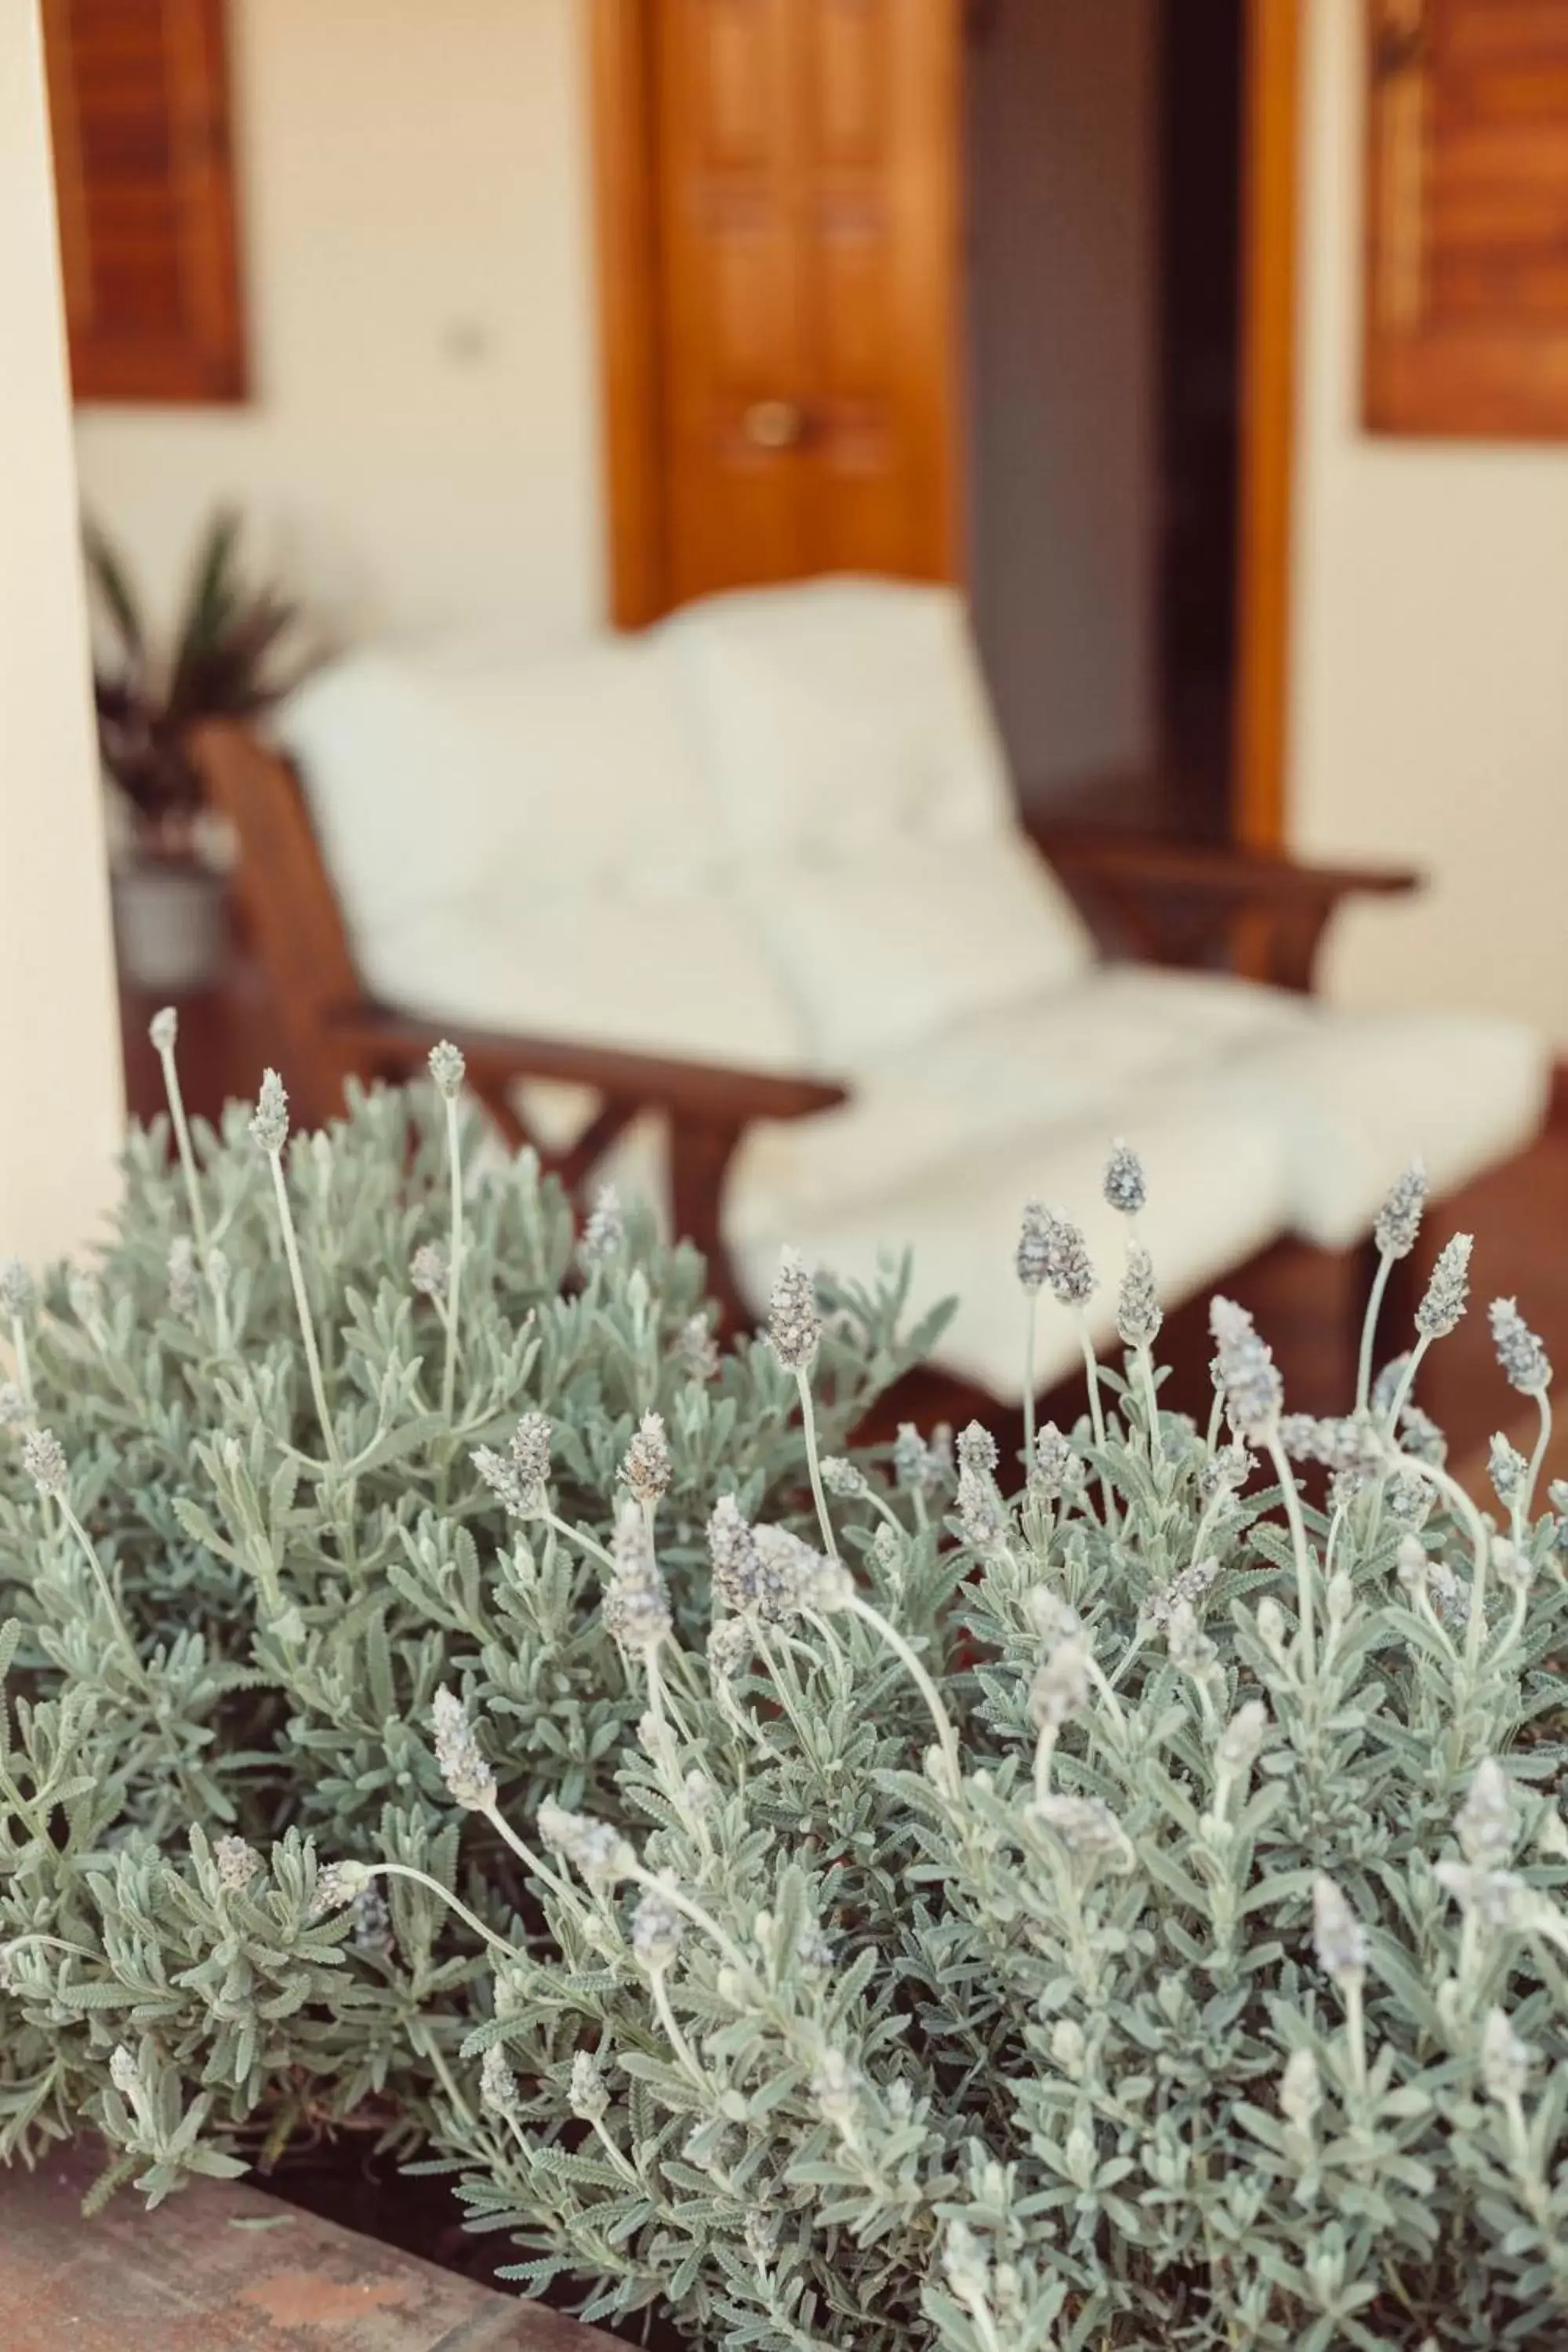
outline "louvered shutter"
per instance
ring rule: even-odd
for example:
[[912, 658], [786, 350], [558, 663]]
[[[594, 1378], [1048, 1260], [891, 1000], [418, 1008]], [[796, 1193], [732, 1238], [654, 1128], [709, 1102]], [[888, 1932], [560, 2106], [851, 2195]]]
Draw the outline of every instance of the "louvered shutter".
[[1365, 415], [1371, 427], [1396, 433], [1552, 437], [1568, 436], [1568, 0], [1370, 0], [1370, 160], [1367, 219]]
[[246, 386], [229, 133], [224, 0], [45, 0], [44, 16], [73, 390], [83, 400], [217, 401], [243, 397]]

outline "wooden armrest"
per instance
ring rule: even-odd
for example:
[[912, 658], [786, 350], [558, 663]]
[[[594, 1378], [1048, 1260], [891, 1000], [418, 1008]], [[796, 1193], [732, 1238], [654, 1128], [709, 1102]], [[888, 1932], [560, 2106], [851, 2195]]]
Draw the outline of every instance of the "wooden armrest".
[[702, 1121], [743, 1125], [758, 1118], [793, 1119], [837, 1107], [847, 1099], [845, 1087], [833, 1081], [648, 1055], [622, 1048], [442, 1025], [376, 1006], [356, 1006], [331, 1019], [334, 1035], [388, 1076], [416, 1070], [439, 1038], [447, 1037], [462, 1050], [477, 1087], [531, 1077], [581, 1084], [617, 1101]]
[[1175, 842], [1036, 822], [1027, 826], [1032, 838], [1061, 879], [1114, 945], [1153, 963], [1230, 969], [1302, 992], [1311, 989], [1319, 948], [1328, 923], [1343, 898], [1355, 895], [1396, 896], [1416, 889], [1422, 877], [1408, 868], [1314, 866], [1280, 855], [1238, 847]]
[[539, 1152], [542, 1162], [576, 1198], [608, 1148], [639, 1113], [656, 1112], [667, 1120], [671, 1213], [675, 1233], [702, 1250], [710, 1285], [727, 1328], [742, 1328], [750, 1318], [725, 1242], [721, 1207], [729, 1165], [748, 1125], [760, 1118], [794, 1119], [831, 1108], [847, 1100], [846, 1089], [831, 1081], [654, 1056], [623, 1049], [456, 1028], [362, 1004], [329, 1016], [329, 1030], [345, 1065], [365, 1073], [396, 1080], [418, 1071], [435, 1043], [447, 1037], [465, 1054], [469, 1085], [513, 1146], [534, 1140], [510, 1089], [528, 1078], [570, 1082], [592, 1088], [603, 1104], [569, 1149]]

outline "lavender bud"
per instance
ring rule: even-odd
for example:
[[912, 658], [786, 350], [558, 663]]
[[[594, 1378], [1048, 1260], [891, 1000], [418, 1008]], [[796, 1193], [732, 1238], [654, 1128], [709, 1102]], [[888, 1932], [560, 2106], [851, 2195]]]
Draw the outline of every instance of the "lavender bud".
[[1131, 1241], [1128, 1247], [1125, 1270], [1119, 1293], [1117, 1314], [1118, 1333], [1125, 1347], [1149, 1347], [1158, 1335], [1163, 1320], [1150, 1254], [1141, 1242]]
[[574, 2115], [583, 2121], [592, 2124], [602, 2119], [608, 2107], [608, 2094], [600, 2063], [596, 2055], [585, 2050], [579, 2050], [574, 2054], [568, 2091], [568, 2103]]
[[971, 1421], [957, 1441], [957, 1458], [961, 1469], [984, 1477], [991, 1476], [998, 1465], [999, 1451], [995, 1439], [979, 1421]]
[[1321, 1874], [1315, 1881], [1313, 1890], [1313, 1930], [1315, 1949], [1320, 1967], [1339, 1984], [1364, 1974], [1370, 1954], [1365, 1933], [1339, 1886], [1331, 1877]]
[[1458, 1232], [1444, 1244], [1414, 1319], [1419, 1333], [1432, 1340], [1452, 1334], [1465, 1312], [1468, 1295], [1468, 1274], [1474, 1237]]
[[1480, 2070], [1484, 2089], [1490, 2099], [1505, 2106], [1518, 2103], [1526, 2088], [1533, 2051], [1516, 2035], [1506, 2013], [1495, 2006], [1488, 2013], [1481, 2042]]
[[858, 2078], [840, 2051], [830, 2047], [824, 2052], [810, 2088], [821, 2118], [845, 2137], [853, 2129], [858, 2107]]
[[663, 1419], [656, 1411], [644, 1413], [620, 1465], [620, 1478], [638, 1502], [656, 1503], [668, 1492], [672, 1477], [672, 1465]]
[[1087, 1860], [1126, 1850], [1126, 1838], [1115, 1815], [1102, 1801], [1047, 1791], [1031, 1808], [1038, 1819], [1054, 1831], [1068, 1851]]
[[1378, 1251], [1384, 1256], [1398, 1259], [1410, 1254], [1417, 1238], [1429, 1187], [1423, 1161], [1417, 1157], [1396, 1181], [1387, 1195], [1374, 1224], [1374, 1239]]
[[110, 2081], [115, 2090], [125, 2099], [134, 2102], [142, 2095], [144, 2088], [143, 2080], [138, 2062], [127, 2047], [120, 2043], [111, 2053], [109, 2064]]
[[1081, 1465], [1068, 1438], [1054, 1423], [1047, 1423], [1037, 1433], [1034, 1462], [1029, 1472], [1029, 1488], [1049, 1501], [1058, 1498], [1075, 1480]]
[[618, 1194], [614, 1187], [605, 1185], [598, 1191], [579, 1243], [579, 1257], [589, 1270], [599, 1266], [624, 1245], [625, 1238], [624, 1216]]
[[0, 1310], [12, 1319], [22, 1317], [32, 1301], [35, 1286], [27, 1267], [19, 1257], [12, 1256], [0, 1261]]
[[631, 1874], [636, 1865], [636, 1855], [628, 1842], [611, 1825], [567, 1810], [548, 1800], [539, 1809], [536, 1818], [540, 1835], [548, 1845], [559, 1852], [594, 1890], [606, 1890]]
[[672, 1618], [665, 1580], [658, 1568], [642, 1505], [629, 1496], [621, 1507], [612, 1541], [613, 1572], [605, 1592], [602, 1612], [605, 1624], [626, 1656], [647, 1658], [671, 1631]]
[[959, 1474], [956, 1501], [964, 1543], [981, 1552], [995, 1543], [1003, 1535], [1003, 1521], [995, 1491], [989, 1478], [965, 1465]]
[[820, 1341], [823, 1324], [812, 1279], [795, 1250], [784, 1249], [770, 1298], [768, 1336], [777, 1360], [785, 1369], [799, 1371], [808, 1370], [815, 1360]]
[[1216, 1346], [1216, 1363], [1229, 1418], [1238, 1435], [1245, 1440], [1266, 1441], [1277, 1424], [1283, 1399], [1282, 1384], [1269, 1349], [1257, 1334], [1251, 1316], [1232, 1301], [1217, 1296], [1211, 1302], [1210, 1328]]
[[1026, 1293], [1037, 1292], [1047, 1279], [1050, 1255], [1047, 1218], [1042, 1203], [1032, 1197], [1025, 1204], [1015, 1260], [1017, 1279]]
[[825, 1489], [827, 1493], [840, 1499], [854, 1499], [866, 1495], [868, 1483], [864, 1474], [857, 1465], [841, 1456], [826, 1456], [820, 1462], [820, 1473]]
[[366, 1958], [384, 1957], [392, 1951], [394, 1941], [392, 1914], [386, 1898], [379, 1886], [373, 1883], [362, 1888], [349, 1907], [352, 1915], [352, 1940], [354, 1949]]
[[1138, 1154], [1122, 1138], [1114, 1139], [1103, 1178], [1103, 1195], [1109, 1206], [1130, 1218], [1142, 1212], [1147, 1202], [1147, 1185], [1144, 1169]]
[[1550, 1387], [1552, 1377], [1551, 1362], [1539, 1339], [1523, 1321], [1512, 1298], [1493, 1300], [1488, 1312], [1498, 1360], [1510, 1384], [1526, 1395], [1538, 1396]]
[[167, 1295], [170, 1313], [182, 1319], [189, 1319], [195, 1313], [199, 1300], [200, 1289], [194, 1244], [188, 1236], [177, 1235], [170, 1244], [167, 1259]]
[[1046, 1662], [1037, 1671], [1029, 1689], [1029, 1717], [1037, 1730], [1057, 1729], [1084, 1712], [1089, 1701], [1089, 1654], [1079, 1641], [1070, 1637], [1062, 1641]]
[[706, 1652], [710, 1675], [721, 1681], [731, 1680], [749, 1663], [754, 1645], [754, 1634], [743, 1617], [733, 1615], [722, 1619], [711, 1628], [707, 1640]]
[[699, 1314], [689, 1318], [682, 1328], [677, 1342], [678, 1357], [688, 1378], [705, 1383], [715, 1377], [719, 1369], [719, 1351], [705, 1315]]
[[461, 1090], [466, 1076], [466, 1060], [461, 1051], [450, 1041], [441, 1040], [431, 1049], [427, 1058], [430, 1075], [440, 1095], [447, 1102], [455, 1101]]
[[1490, 1441], [1489, 1458], [1489, 1474], [1499, 1500], [1505, 1508], [1511, 1508], [1522, 1493], [1528, 1471], [1526, 1460], [1502, 1433], [1495, 1433]]
[[1216, 1741], [1215, 1759], [1219, 1767], [1229, 1773], [1243, 1774], [1249, 1772], [1260, 1754], [1269, 1728], [1269, 1714], [1261, 1700], [1247, 1701], [1232, 1717]]
[[163, 1007], [155, 1013], [149, 1023], [148, 1036], [155, 1051], [162, 1056], [171, 1054], [175, 1047], [178, 1032], [178, 1014], [175, 1007], [170, 1005]]
[[1321, 2101], [1321, 2075], [1313, 2054], [1307, 2049], [1297, 2049], [1286, 2064], [1279, 2095], [1280, 2112], [1298, 2130], [1310, 2135]]
[[22, 1452], [23, 1465], [40, 1495], [64, 1498], [68, 1489], [68, 1468], [64, 1450], [55, 1433], [47, 1429], [39, 1429], [28, 1433], [24, 1439]]
[[410, 1262], [410, 1284], [416, 1294], [433, 1298], [444, 1297], [448, 1286], [450, 1273], [450, 1261], [447, 1247], [439, 1242], [429, 1242], [416, 1248]]
[[681, 1916], [665, 1894], [651, 1889], [644, 1894], [635, 1911], [632, 1926], [632, 1945], [635, 1955], [651, 1973], [660, 1973], [668, 1968], [678, 1953], [686, 1927]]
[[26, 1393], [16, 1382], [7, 1381], [0, 1383], [0, 1427], [19, 1426], [30, 1417], [31, 1408]]
[[213, 1855], [221, 1889], [228, 1893], [242, 1893], [263, 1868], [261, 1856], [242, 1836], [226, 1835], [215, 1840]]
[[264, 1073], [250, 1126], [250, 1133], [258, 1147], [274, 1158], [280, 1153], [289, 1133], [289, 1103], [287, 1094], [278, 1072], [268, 1067]]
[[1501, 1869], [1510, 1859], [1515, 1841], [1515, 1817], [1509, 1775], [1498, 1760], [1488, 1757], [1476, 1767], [1467, 1796], [1455, 1820], [1455, 1829], [1465, 1860], [1473, 1866], [1487, 1869]]
[[1066, 1307], [1081, 1308], [1094, 1294], [1098, 1279], [1081, 1231], [1062, 1210], [1050, 1211], [1047, 1222], [1047, 1279], [1058, 1303]]
[[350, 1906], [371, 1882], [373, 1874], [369, 1866], [356, 1859], [326, 1864], [318, 1870], [313, 1895], [307, 1916], [310, 1920], [316, 1920]]
[[498, 1793], [494, 1774], [483, 1756], [464, 1705], [445, 1685], [436, 1692], [431, 1709], [436, 1762], [448, 1791], [458, 1806], [480, 1811], [494, 1806]]
[[480, 2066], [480, 2099], [486, 2110], [503, 2121], [521, 2122], [522, 2105], [517, 2081], [500, 2043], [493, 2043], [484, 2051]]

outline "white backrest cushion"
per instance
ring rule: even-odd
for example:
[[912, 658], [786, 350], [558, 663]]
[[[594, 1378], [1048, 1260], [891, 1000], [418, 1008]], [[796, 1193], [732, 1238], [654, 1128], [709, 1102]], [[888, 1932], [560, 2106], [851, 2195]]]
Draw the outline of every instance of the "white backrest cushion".
[[875, 858], [778, 861], [757, 888], [758, 917], [798, 1007], [816, 1066], [853, 1074], [885, 1055], [982, 1013], [1047, 996], [1081, 975], [1076, 929], [1064, 931], [1056, 919], [1058, 886], [1022, 836], [998, 833], [962, 843], [897, 839]]
[[416, 911], [498, 877], [532, 898], [563, 886], [580, 889], [628, 874], [651, 886], [662, 876], [685, 883], [717, 849], [679, 694], [667, 665], [647, 639], [608, 640], [540, 662], [465, 666], [374, 650], [353, 654], [313, 677], [280, 709], [276, 732], [300, 767], [323, 853], [352, 934], [391, 931]]
[[1001, 830], [1012, 822], [1013, 803], [1006, 771], [959, 598], [946, 587], [854, 577], [836, 577], [706, 599], [674, 616], [661, 629], [689, 691], [714, 793], [738, 844], [751, 852], [871, 848], [896, 834], [917, 832], [952, 839]]

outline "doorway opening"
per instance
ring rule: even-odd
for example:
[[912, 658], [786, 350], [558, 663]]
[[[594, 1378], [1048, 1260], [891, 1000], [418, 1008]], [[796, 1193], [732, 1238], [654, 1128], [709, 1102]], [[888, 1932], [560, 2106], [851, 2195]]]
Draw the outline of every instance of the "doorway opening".
[[1300, 6], [1289, 0], [593, 0], [588, 11], [612, 617], [632, 628], [710, 589], [834, 568], [959, 579], [965, 587], [1025, 808], [1064, 820], [1279, 848], [1285, 830]]
[[1061, 818], [1213, 840], [1229, 835], [1236, 795], [1238, 494], [1242, 464], [1246, 8], [1234, 0], [992, 0], [971, 14], [966, 48], [965, 152], [970, 564], [976, 626], [1005, 740], [1026, 804]]

